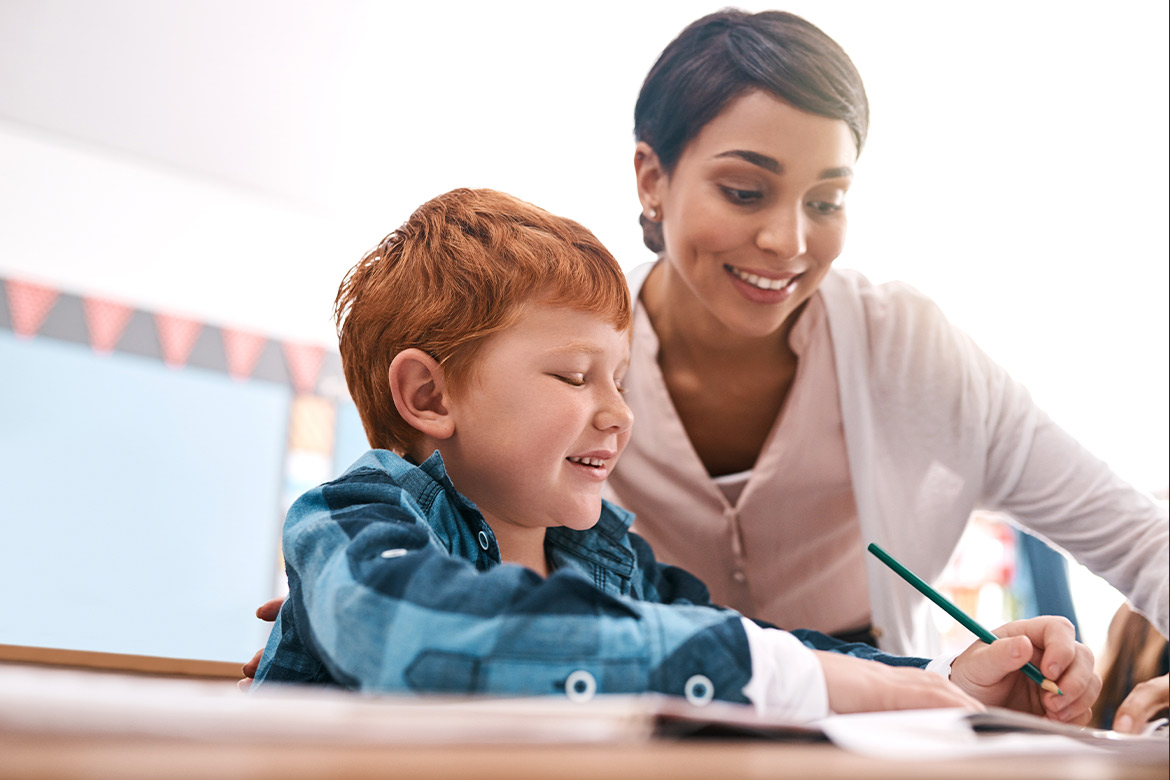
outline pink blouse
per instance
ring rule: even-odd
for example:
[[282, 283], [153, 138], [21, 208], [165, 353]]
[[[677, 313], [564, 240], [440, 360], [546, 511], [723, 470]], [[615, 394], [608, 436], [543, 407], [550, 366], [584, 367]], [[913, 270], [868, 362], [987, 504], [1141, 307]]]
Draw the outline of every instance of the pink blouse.
[[661, 560], [683, 567], [706, 581], [715, 602], [786, 628], [810, 628], [830, 633], [856, 630], [870, 624], [870, 606], [860, 528], [849, 472], [831, 338], [820, 293], [813, 296], [791, 331], [790, 345], [800, 359], [791, 391], [751, 472], [712, 480], [694, 450], [672, 403], [657, 361], [659, 341], [644, 307], [636, 306], [630, 370], [626, 376], [627, 400], [636, 415], [631, 441], [609, 482], [609, 498], [637, 514], [634, 529], [649, 541]]

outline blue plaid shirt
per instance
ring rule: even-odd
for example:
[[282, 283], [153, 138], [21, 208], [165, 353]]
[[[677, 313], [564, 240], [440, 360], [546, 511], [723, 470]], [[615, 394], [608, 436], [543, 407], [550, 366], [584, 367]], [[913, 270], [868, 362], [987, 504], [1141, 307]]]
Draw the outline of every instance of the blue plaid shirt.
[[[712, 606], [705, 585], [686, 571], [657, 562], [648, 544], [628, 530], [634, 515], [605, 501], [598, 524], [585, 532], [550, 527], [544, 546], [553, 571], [546, 579], [518, 565], [502, 564], [494, 534], [474, 505], [456, 491], [437, 452], [418, 467], [385, 450], [367, 452], [341, 478], [308, 491], [290, 507], [283, 532], [289, 594], [268, 640], [255, 680], [259, 688], [270, 682], [328, 683], [366, 691], [514, 695], [656, 692], [683, 696], [696, 679], [712, 686], [715, 699], [746, 703], [742, 690], [752, 675], [749, 646], [739, 613]], [[796, 631], [805, 645], [898, 663], [926, 664], [924, 660], [889, 657], [866, 645], [845, 645], [817, 632]]]

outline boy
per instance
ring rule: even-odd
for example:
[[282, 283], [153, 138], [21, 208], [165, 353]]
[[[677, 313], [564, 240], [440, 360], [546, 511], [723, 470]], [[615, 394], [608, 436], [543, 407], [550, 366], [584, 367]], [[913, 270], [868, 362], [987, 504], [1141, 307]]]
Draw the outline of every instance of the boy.
[[[896, 666], [927, 666], [926, 660], [891, 657], [865, 645], [845, 645], [821, 634], [761, 627], [728, 610], [711, 606], [703, 583], [679, 569], [657, 563], [647, 544], [627, 530], [633, 516], [601, 499], [601, 488], [628, 440], [633, 419], [622, 398], [631, 310], [622, 270], [589, 230], [500, 192], [456, 190], [427, 202], [358, 264], [341, 284], [335, 308], [346, 380], [373, 447], [340, 478], [306, 493], [290, 509], [283, 536], [290, 590], [256, 672], [255, 682], [325, 682], [364, 690], [448, 693], [561, 694], [580, 701], [599, 693], [661, 692], [703, 703], [713, 698], [752, 703], [762, 712], [799, 721], [853, 710], [938, 706], [980, 707], [978, 701], [942, 676]], [[989, 703], [1006, 704], [1023, 689], [1016, 673], [1032, 649], [1020, 638], [972, 648], [954, 661], [951, 674]], [[1071, 637], [1044, 642], [1052, 653], [1072, 654]]]

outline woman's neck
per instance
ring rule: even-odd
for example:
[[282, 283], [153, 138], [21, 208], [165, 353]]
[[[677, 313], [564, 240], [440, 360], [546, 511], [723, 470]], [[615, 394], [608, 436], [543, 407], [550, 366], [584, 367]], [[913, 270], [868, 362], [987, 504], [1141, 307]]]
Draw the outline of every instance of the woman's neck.
[[673, 370], [689, 370], [707, 372], [740, 374], [745, 367], [771, 374], [790, 374], [795, 368], [798, 358], [788, 342], [791, 330], [803, 307], [787, 318], [777, 330], [763, 337], [738, 335], [716, 318], [681, 279], [674, 275], [667, 259], [663, 258], [653, 269], [643, 285], [639, 296], [659, 341], [659, 361], [665, 369], [667, 362]]
[[694, 449], [709, 474], [715, 476], [753, 469], [769, 433], [778, 420], [795, 379], [798, 359], [788, 342], [791, 330], [802, 309], [798, 309], [777, 330], [760, 338], [737, 334], [721, 322], [678, 279], [670, 280], [669, 269], [660, 261], [642, 288], [640, 297], [659, 341], [657, 362], [676, 413]]

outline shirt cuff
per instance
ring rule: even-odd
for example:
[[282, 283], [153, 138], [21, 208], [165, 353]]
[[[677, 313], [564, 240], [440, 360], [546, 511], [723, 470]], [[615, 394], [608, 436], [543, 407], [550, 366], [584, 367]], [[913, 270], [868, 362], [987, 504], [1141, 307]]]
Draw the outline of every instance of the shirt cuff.
[[949, 680], [951, 672], [951, 666], [958, 654], [951, 654], [953, 655], [944, 656], [933, 659], [926, 665], [925, 670], [939, 674]]
[[789, 633], [778, 629], [766, 629], [745, 618], [741, 618], [751, 653], [752, 677], [743, 690], [744, 695], [750, 700], [759, 714], [782, 719], [797, 723], [809, 722], [829, 715], [827, 688], [822, 668], [814, 652]]

